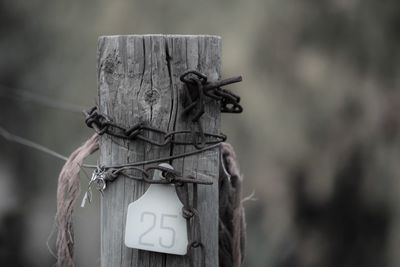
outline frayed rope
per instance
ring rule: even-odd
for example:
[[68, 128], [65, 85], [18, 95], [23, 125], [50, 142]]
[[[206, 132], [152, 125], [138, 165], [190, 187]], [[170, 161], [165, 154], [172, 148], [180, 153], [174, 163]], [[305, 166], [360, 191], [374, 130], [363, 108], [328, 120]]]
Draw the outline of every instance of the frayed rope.
[[[242, 177], [240, 173], [235, 153], [232, 146], [227, 143], [221, 143], [221, 152], [222, 164], [219, 181], [219, 261], [221, 267], [230, 266], [238, 267], [243, 265], [245, 245], [245, 226], [244, 209], [242, 205]], [[57, 255], [57, 267], [74, 267], [73, 252], [74, 243], [73, 226], [73, 209], [80, 192], [79, 174], [84, 159], [99, 148], [99, 137], [96, 133], [80, 147], [71, 154], [61, 171], [58, 179], [56, 224], [58, 232], [56, 241]]]
[[219, 183], [219, 261], [220, 267], [239, 267], [243, 265], [245, 253], [246, 231], [244, 208], [242, 204], [242, 183], [243, 179], [239, 169], [237, 158], [233, 148], [229, 143], [221, 143], [221, 163]]
[[70, 155], [62, 169], [58, 178], [57, 199], [57, 212], [56, 217], [57, 237], [56, 241], [57, 255], [57, 267], [74, 267], [73, 254], [74, 237], [72, 224], [73, 222], [73, 209], [80, 192], [80, 184], [79, 173], [84, 159], [97, 150], [99, 147], [98, 141], [99, 137], [96, 133]]

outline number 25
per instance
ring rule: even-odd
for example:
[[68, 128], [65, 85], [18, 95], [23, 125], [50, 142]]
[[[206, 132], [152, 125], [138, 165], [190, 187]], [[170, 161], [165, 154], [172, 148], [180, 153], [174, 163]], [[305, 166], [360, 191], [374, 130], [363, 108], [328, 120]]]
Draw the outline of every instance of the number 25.
[[[177, 219], [177, 215], [165, 214], [161, 214], [160, 229], [171, 233], [171, 240], [169, 244], [164, 243], [162, 237], [159, 237], [159, 244], [161, 247], [168, 248], [172, 248], [175, 244], [175, 240], [176, 232], [174, 228], [170, 227], [167, 226], [165, 220], [169, 218], [173, 219]], [[151, 212], [142, 212], [140, 221], [143, 222], [145, 219], [145, 217], [150, 217], [152, 222], [151, 221], [150, 227], [143, 232], [139, 237], [139, 243], [146, 246], [150, 246], [154, 247], [154, 244], [147, 241], [147, 242], [143, 240], [147, 234], [151, 232], [156, 226], [157, 221], [157, 217], [155, 213]]]

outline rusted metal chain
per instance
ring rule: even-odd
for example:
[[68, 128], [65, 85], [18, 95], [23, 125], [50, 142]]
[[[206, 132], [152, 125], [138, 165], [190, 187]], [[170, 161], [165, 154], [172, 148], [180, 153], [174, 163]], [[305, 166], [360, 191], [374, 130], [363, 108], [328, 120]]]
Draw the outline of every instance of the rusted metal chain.
[[[200, 223], [199, 213], [197, 209], [197, 184], [210, 185], [214, 184], [212, 179], [197, 179], [193, 176], [182, 176], [180, 172], [172, 169], [160, 166], [152, 166], [145, 169], [137, 167], [127, 166], [119, 168], [108, 168], [103, 166], [99, 166], [94, 172], [87, 191], [86, 194], [91, 196], [91, 187], [94, 186], [102, 193], [107, 188], [107, 183], [115, 181], [119, 176], [123, 176], [127, 178], [132, 179], [150, 184], [174, 184], [175, 186], [178, 197], [183, 204], [182, 211], [182, 215], [187, 221], [189, 225], [188, 236], [189, 239], [187, 248], [188, 254], [191, 260], [190, 265], [194, 267], [194, 261], [193, 257], [195, 249], [201, 249], [201, 266], [205, 266], [205, 250], [204, 245], [201, 240]], [[160, 180], [155, 180], [151, 179], [151, 172], [156, 170], [161, 171]], [[189, 194], [188, 185], [192, 183], [193, 189], [192, 205], [189, 202]], [[127, 171], [135, 171], [140, 173], [135, 175], [131, 173], [127, 173]]]
[[[197, 209], [198, 184], [209, 185], [214, 181], [203, 179], [196, 179], [192, 176], [183, 176], [177, 171], [159, 166], [154, 166], [143, 169], [138, 167], [139, 165], [165, 161], [197, 154], [215, 147], [219, 147], [220, 143], [226, 141], [227, 137], [223, 134], [213, 134], [204, 132], [202, 127], [201, 118], [205, 111], [205, 96], [219, 102], [221, 112], [230, 113], [239, 113], [243, 111], [240, 101], [240, 97], [220, 87], [242, 81], [241, 76], [210, 82], [206, 75], [194, 70], [190, 70], [181, 75], [180, 79], [184, 84], [185, 93], [183, 107], [182, 116], [187, 117], [192, 123], [190, 130], [186, 130], [166, 132], [140, 122], [130, 127], [120, 125], [104, 114], [100, 113], [96, 106], [86, 112], [86, 124], [93, 129], [100, 135], [106, 134], [119, 138], [130, 140], [139, 140], [156, 146], [179, 145], [193, 145], [197, 150], [178, 155], [174, 155], [161, 159], [150, 160], [145, 162], [137, 162], [111, 166], [98, 166], [94, 172], [88, 188], [87, 194], [91, 193], [91, 186], [95, 185], [101, 193], [106, 189], [107, 183], [112, 182], [120, 176], [151, 184], [174, 184], [177, 194], [183, 205], [182, 214], [189, 224], [188, 233], [189, 239], [187, 252], [190, 258], [190, 265], [194, 267], [194, 251], [200, 249], [201, 266], [206, 266], [205, 246], [202, 242], [199, 213]], [[155, 170], [161, 171], [161, 180], [150, 179], [150, 172]], [[176, 135], [192, 135], [191, 141], [176, 141]], [[189, 197], [189, 190], [188, 186], [192, 186], [192, 198]], [[157, 137], [157, 140], [149, 138], [149, 133]]]
[[204, 95], [215, 100], [220, 101], [221, 109], [220, 107], [221, 112], [228, 113], [240, 113], [244, 110], [240, 104], [240, 97], [226, 89], [220, 87], [243, 81], [241, 76], [236, 76], [231, 78], [209, 82], [207, 76], [195, 70], [189, 70], [180, 76], [180, 80], [186, 84], [186, 100], [188, 103], [184, 112], [192, 111], [195, 107], [199, 107], [197, 111], [193, 116], [193, 122], [198, 120], [204, 112]]
[[[185, 84], [185, 91], [184, 108], [182, 112], [182, 116], [189, 117], [192, 124], [190, 130], [166, 132], [141, 122], [129, 127], [119, 125], [106, 115], [99, 112], [96, 106], [85, 112], [86, 117], [85, 122], [88, 127], [92, 128], [100, 135], [106, 134], [123, 139], [134, 140], [140, 140], [153, 145], [163, 147], [171, 144], [176, 145], [192, 145], [199, 149], [203, 148], [207, 145], [216, 144], [226, 141], [227, 137], [223, 134], [213, 134], [204, 132], [200, 120], [205, 110], [205, 96], [220, 102], [221, 108], [221, 112], [232, 113], [240, 113], [243, 109], [239, 103], [241, 98], [228, 90], [220, 87], [242, 81], [242, 77], [238, 76], [217, 81], [209, 82], [207, 76], [195, 70], [191, 70], [184, 73], [180, 76], [180, 80]], [[192, 137], [191, 141], [175, 141], [177, 135], [189, 135], [189, 133]], [[146, 137], [145, 132], [150, 133], [159, 137], [155, 140]]]
[[[117, 168], [113, 167], [110, 168], [105, 166], [98, 166], [94, 172], [94, 177], [92, 178], [92, 182], [100, 192], [106, 190], [107, 183], [115, 181], [120, 175], [133, 180], [144, 182], [150, 184], [173, 184], [180, 185], [189, 183], [194, 184], [200, 184], [209, 185], [213, 184], [213, 181], [209, 179], [196, 179], [192, 176], [183, 176], [177, 171], [167, 168], [160, 166], [151, 166], [144, 169], [134, 166], [126, 166]], [[154, 180], [149, 177], [152, 177], [151, 172], [155, 170], [161, 171], [161, 180]], [[131, 172], [136, 172], [136, 175], [135, 175]]]
[[[125, 127], [113, 121], [107, 116], [98, 111], [96, 106], [85, 112], [86, 116], [85, 122], [88, 127], [92, 128], [100, 135], [107, 134], [119, 138], [130, 140], [140, 140], [153, 145], [163, 147], [171, 144], [178, 145], [192, 145], [196, 146], [203, 141], [202, 136], [199, 141], [199, 132], [194, 130], [196, 129], [166, 132], [154, 127], [149, 126], [142, 122], [130, 127]], [[202, 133], [201, 135], [205, 137], [204, 145], [210, 145], [220, 143], [226, 141], [227, 137], [223, 134]], [[189, 135], [193, 136], [191, 141], [175, 141], [175, 136], [182, 135]], [[161, 142], [156, 140], [151, 139], [145, 136], [144, 132], [155, 134]]]
[[[200, 139], [200, 142], [193, 141], [193, 145], [197, 148], [204, 147], [207, 143], [206, 139], [207, 135], [203, 130], [201, 122], [201, 118], [205, 111], [205, 96], [220, 102], [220, 108], [221, 112], [230, 113], [239, 113], [243, 110], [240, 104], [240, 97], [239, 97], [228, 90], [220, 88], [223, 86], [242, 81], [242, 77], [238, 76], [232, 78], [209, 82], [206, 75], [195, 70], [190, 70], [180, 75], [180, 80], [185, 84], [184, 89], [185, 87], [184, 109], [181, 116], [191, 117], [189, 118], [192, 122], [192, 132], [193, 140], [196, 140]], [[197, 128], [197, 132], [193, 129]]]

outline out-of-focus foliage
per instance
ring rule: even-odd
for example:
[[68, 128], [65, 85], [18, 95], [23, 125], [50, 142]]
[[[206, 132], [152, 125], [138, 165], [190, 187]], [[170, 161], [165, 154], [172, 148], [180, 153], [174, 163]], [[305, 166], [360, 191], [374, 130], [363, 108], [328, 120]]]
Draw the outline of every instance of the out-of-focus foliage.
[[[399, 129], [400, 95], [399, 91], [400, 3], [394, 0], [312, 0], [188, 1], [181, 0], [159, 1], [91, 1], [8, 0], [0, 2], [0, 125], [66, 154], [91, 134], [84, 126], [80, 115], [37, 105], [16, 96], [16, 92], [47, 96], [53, 99], [88, 107], [96, 102], [96, 48], [98, 35], [156, 33], [215, 34], [223, 36], [223, 69], [226, 77], [242, 73], [245, 82], [231, 87], [242, 96], [245, 112], [239, 116], [223, 115], [223, 127], [237, 151], [245, 179], [245, 193], [250, 194], [254, 190], [257, 201], [247, 201], [248, 239], [247, 266], [299, 267], [326, 266], [400, 266], [400, 236]], [[55, 261], [47, 250], [46, 241], [51, 232], [55, 208], [56, 177], [63, 163], [46, 155], [0, 140], [0, 266], [49, 266]], [[90, 206], [78, 211], [75, 218], [77, 257], [78, 266], [99, 266], [99, 227], [98, 200]]]

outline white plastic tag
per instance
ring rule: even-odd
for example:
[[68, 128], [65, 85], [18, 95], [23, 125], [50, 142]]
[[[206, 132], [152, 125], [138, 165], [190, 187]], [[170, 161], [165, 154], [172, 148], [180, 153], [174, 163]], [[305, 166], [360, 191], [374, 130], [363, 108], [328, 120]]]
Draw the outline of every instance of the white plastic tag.
[[[181, 255], [186, 255], [188, 242], [186, 220], [182, 215], [182, 209], [183, 205], [177, 195], [174, 185], [168, 184], [152, 184], [144, 194], [137, 200], [129, 204], [127, 214], [125, 234], [125, 244], [127, 247], [158, 252]], [[153, 179], [160, 179], [161, 171], [155, 170]], [[160, 166], [173, 169], [171, 165], [163, 163]]]

